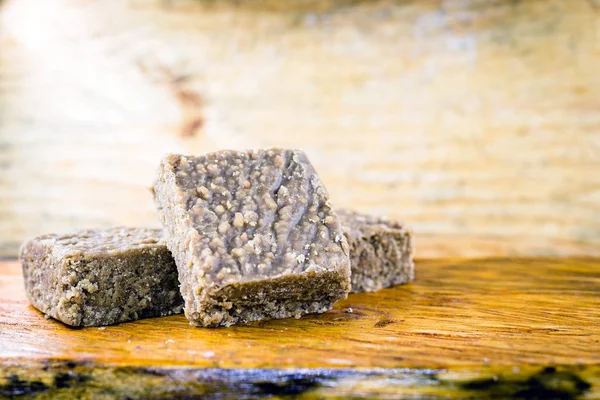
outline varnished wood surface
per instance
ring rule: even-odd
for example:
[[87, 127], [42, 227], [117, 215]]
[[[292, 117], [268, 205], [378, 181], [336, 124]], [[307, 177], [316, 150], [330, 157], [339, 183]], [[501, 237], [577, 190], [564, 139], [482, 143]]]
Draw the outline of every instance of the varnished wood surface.
[[191, 366], [221, 368], [267, 368], [412, 367], [433, 368], [476, 365], [567, 364], [598, 364], [600, 358], [600, 261], [591, 259], [531, 259], [521, 260], [423, 261], [417, 264], [417, 278], [414, 283], [369, 294], [353, 294], [337, 304], [331, 312], [302, 318], [270, 321], [222, 329], [201, 329], [190, 326], [182, 315], [140, 321], [103, 328], [73, 329], [44, 317], [30, 306], [24, 296], [19, 266], [15, 262], [3, 263], [0, 269], [0, 356], [4, 362], [11, 359], [38, 360], [59, 359], [131, 366]]
[[424, 398], [579, 398], [600, 398], [600, 260], [588, 258], [570, 259], [537, 259], [441, 260], [417, 262], [417, 278], [414, 283], [369, 294], [352, 294], [325, 314], [216, 329], [193, 328], [182, 315], [151, 319], [102, 328], [73, 329], [47, 318], [27, 304], [17, 261], [0, 262], [0, 397], [19, 394], [40, 398], [102, 398], [172, 398], [184, 395], [239, 399], [263, 397], [284, 398], [291, 395], [307, 399], [342, 398], [349, 396], [389, 399], [401, 397]]
[[56, 231], [112, 225], [157, 225], [155, 212], [146, 188], [151, 183], [159, 158], [166, 152], [203, 152], [218, 149], [281, 145], [305, 148], [332, 195], [335, 204], [403, 219], [415, 228], [419, 257], [600, 254], [600, 102], [600, 3], [596, 0], [425, 0], [415, 1], [295, 0], [291, 1], [115, 0], [3, 0], [0, 15], [0, 254], [14, 255], [25, 237]]

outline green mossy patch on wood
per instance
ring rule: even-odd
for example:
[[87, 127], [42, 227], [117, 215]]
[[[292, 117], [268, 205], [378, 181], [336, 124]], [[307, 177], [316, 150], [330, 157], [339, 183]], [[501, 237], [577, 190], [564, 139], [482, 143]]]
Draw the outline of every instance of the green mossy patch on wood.
[[568, 400], [577, 398], [590, 389], [591, 385], [575, 373], [568, 371], [559, 371], [554, 367], [547, 367], [542, 370], [529, 376], [513, 378], [508, 378], [500, 376], [479, 380], [468, 381], [458, 385], [463, 389], [484, 394], [488, 398], [513, 398], [533, 400], [553, 399]]
[[501, 398], [570, 400], [577, 398], [586, 393], [594, 394], [598, 384], [600, 366], [524, 367], [516, 371], [509, 367], [497, 367], [449, 370], [397, 368], [351, 369], [308, 368], [302, 369], [234, 369], [179, 367], [134, 367], [97, 365], [88, 362], [46, 361], [47, 362], [5, 366], [0, 372], [0, 398], [31, 398], [40, 399], [63, 398], [128, 398], [133, 399], [200, 398], [238, 399], [267, 397], [272, 398], [321, 399], [356, 397], [377, 399], [408, 395], [433, 399], [450, 397], [460, 398], [496, 399]]

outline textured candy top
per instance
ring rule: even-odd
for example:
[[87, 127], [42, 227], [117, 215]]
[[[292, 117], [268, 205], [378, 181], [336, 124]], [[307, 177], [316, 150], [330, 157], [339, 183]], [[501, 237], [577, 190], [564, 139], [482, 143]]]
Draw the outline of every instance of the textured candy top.
[[246, 151], [222, 151], [201, 156], [168, 155], [163, 161], [159, 171], [158, 180], [168, 181], [174, 177], [176, 189], [174, 205], [184, 209], [183, 226], [186, 247], [191, 250], [187, 260], [190, 266], [198, 265], [207, 284], [222, 285], [235, 282], [273, 278], [281, 275], [323, 270], [349, 271], [348, 246], [336, 214], [332, 211], [327, 192], [305, 154], [300, 150], [269, 149]]
[[345, 234], [349, 237], [359, 237], [373, 233], [382, 233], [396, 231], [407, 232], [408, 230], [402, 222], [390, 219], [384, 216], [379, 216], [364, 214], [344, 209], [338, 209], [337, 213], [342, 221], [342, 227]]
[[52, 250], [52, 254], [58, 258], [81, 258], [86, 259], [116, 256], [128, 251], [164, 247], [165, 245], [160, 230], [145, 228], [138, 228], [117, 227], [113, 228], [83, 230], [65, 234], [49, 234], [35, 237], [22, 245], [21, 252], [25, 251], [29, 243], [35, 242]]

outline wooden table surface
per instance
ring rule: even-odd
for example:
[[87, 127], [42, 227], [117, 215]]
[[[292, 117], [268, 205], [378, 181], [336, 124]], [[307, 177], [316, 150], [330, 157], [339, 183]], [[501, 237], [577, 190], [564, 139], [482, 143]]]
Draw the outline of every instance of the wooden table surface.
[[110, 396], [137, 398], [171, 398], [183, 395], [228, 398], [251, 398], [263, 396], [314, 398], [337, 398], [352, 393], [370, 398], [424, 397], [487, 398], [518, 396], [525, 398], [600, 398], [600, 259], [547, 259], [439, 260], [417, 262], [417, 279], [414, 283], [369, 294], [352, 294], [328, 313], [295, 319], [262, 322], [222, 329], [203, 329], [190, 326], [182, 315], [145, 320], [102, 328], [73, 329], [44, 317], [29, 305], [24, 294], [19, 264], [14, 261], [0, 262], [0, 396]]

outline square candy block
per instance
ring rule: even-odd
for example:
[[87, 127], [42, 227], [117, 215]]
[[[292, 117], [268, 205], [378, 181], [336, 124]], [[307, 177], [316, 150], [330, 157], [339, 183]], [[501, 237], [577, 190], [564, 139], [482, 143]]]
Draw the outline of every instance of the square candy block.
[[108, 325], [147, 317], [162, 316], [181, 312], [182, 305], [176, 268], [170, 253], [156, 230], [140, 228], [112, 228], [80, 231], [72, 234], [52, 234], [36, 237], [24, 243], [20, 251], [26, 293], [32, 305], [45, 314], [73, 327]]
[[350, 249], [352, 292], [371, 292], [388, 287], [409, 282], [414, 279], [413, 245], [411, 232], [401, 223], [384, 217], [372, 216], [346, 210], [338, 210], [338, 214], [342, 223], [342, 227], [349, 243]]
[[303, 151], [272, 148], [265, 150], [237, 151], [221, 151], [200, 156], [169, 155], [161, 162], [153, 190], [160, 219], [163, 225], [167, 244], [173, 255], [179, 272], [186, 316], [192, 324], [206, 327], [227, 326], [240, 322], [274, 318], [298, 317], [303, 314], [327, 311], [337, 299], [345, 298], [350, 288], [350, 266], [347, 241], [343, 233], [337, 216], [330, 205], [328, 193]]

